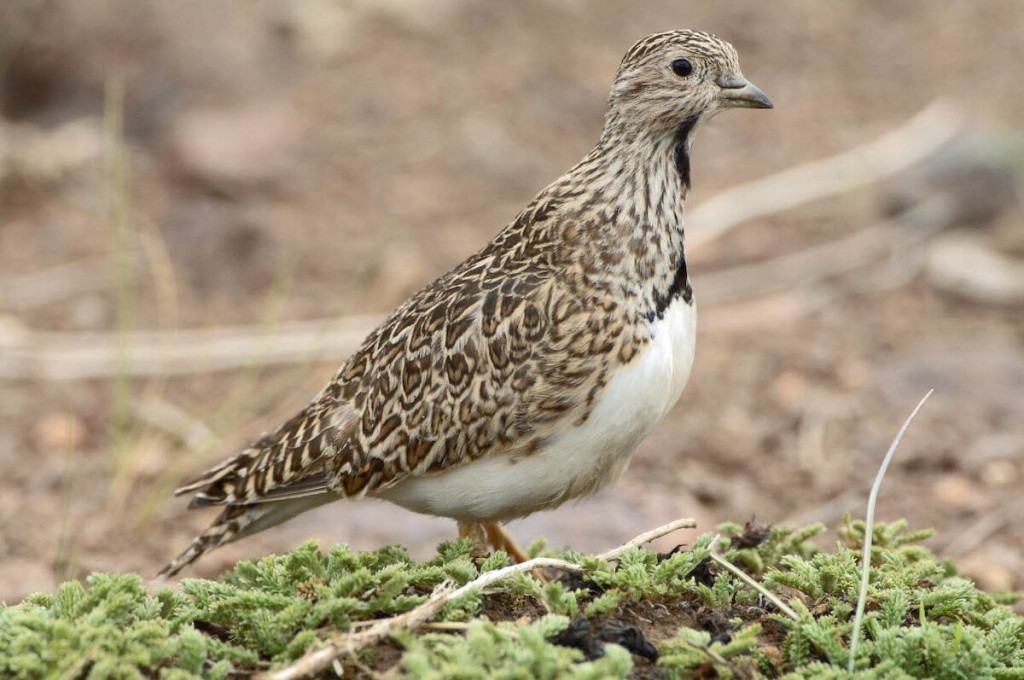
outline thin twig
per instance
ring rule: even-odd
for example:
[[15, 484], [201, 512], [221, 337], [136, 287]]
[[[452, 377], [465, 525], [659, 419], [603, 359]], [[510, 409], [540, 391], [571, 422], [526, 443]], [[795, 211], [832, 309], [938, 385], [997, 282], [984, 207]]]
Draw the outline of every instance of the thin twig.
[[920, 401], [904, 422], [891, 444], [877, 473], [869, 495], [864, 531], [864, 541], [862, 559], [862, 571], [856, 609], [850, 643], [848, 665], [848, 672], [852, 674], [854, 670], [856, 651], [865, 608], [869, 580], [875, 509], [878, 495], [883, 478], [899, 444], [910, 423], [927, 400], [934, 390], [929, 390]]
[[[449, 585], [438, 587], [426, 602], [404, 613], [374, 622], [367, 629], [354, 633], [341, 633], [333, 635], [323, 646], [305, 655], [292, 664], [280, 670], [261, 674], [255, 677], [264, 680], [291, 680], [312, 675], [329, 667], [339, 656], [352, 654], [387, 637], [397, 629], [416, 629], [437, 614], [446, 604], [474, 591], [482, 591], [489, 586], [517, 574], [545, 568], [576, 572], [583, 571], [580, 565], [562, 559], [541, 557], [485, 573], [455, 590]], [[692, 519], [680, 519], [644, 533], [618, 547], [601, 554], [597, 558], [607, 561], [617, 559], [623, 552], [682, 528], [695, 528], [697, 523]]]
[[730, 562], [714, 550], [721, 536], [716, 536], [709, 546], [709, 557], [714, 561], [725, 568], [745, 583], [756, 590], [762, 595], [772, 602], [781, 611], [795, 620], [799, 620], [799, 615], [778, 597]]
[[[342, 318], [271, 325], [240, 326], [166, 331], [130, 331], [123, 334], [126, 369], [133, 376], [182, 375], [261, 365], [315, 361], [340, 361], [353, 352], [382, 317], [378, 315], [354, 315]], [[118, 370], [118, 340], [114, 333], [79, 333], [22, 331], [5, 333], [0, 328], [0, 378], [58, 380], [77, 380], [112, 377]]]
[[597, 556], [601, 561], [611, 561], [616, 559], [629, 549], [635, 548], [681, 529], [692, 528], [696, 528], [697, 524], [696, 520], [691, 518], [682, 518], [674, 521], [641, 534], [622, 545]]
[[442, 621], [438, 622], [432, 622], [421, 624], [423, 629], [431, 630], [454, 631], [466, 631], [469, 627], [470, 623], [461, 621]]
[[938, 196], [922, 202], [900, 219], [882, 222], [829, 242], [778, 256], [768, 260], [701, 273], [701, 303], [721, 303], [776, 292], [798, 285], [810, 284], [825, 278], [837, 277], [863, 267], [883, 257], [909, 248], [949, 225], [953, 213], [949, 206], [948, 197]]
[[474, 590], [481, 590], [495, 583], [506, 579], [518, 573], [540, 569], [558, 569], [577, 572], [583, 570], [580, 566], [569, 561], [556, 558], [538, 557], [519, 563], [507, 566], [493, 571], [487, 572], [476, 579], [464, 585], [452, 593], [448, 600], [454, 600]]

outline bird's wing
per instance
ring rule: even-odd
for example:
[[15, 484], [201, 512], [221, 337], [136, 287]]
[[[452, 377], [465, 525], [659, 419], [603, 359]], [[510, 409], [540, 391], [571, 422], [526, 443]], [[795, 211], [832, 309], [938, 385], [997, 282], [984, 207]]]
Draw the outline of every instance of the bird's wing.
[[356, 496], [395, 485], [408, 476], [438, 473], [499, 451], [531, 452], [562, 423], [583, 414], [590, 380], [598, 377], [599, 358], [574, 364], [568, 352], [583, 339], [575, 332], [588, 311], [564, 291], [562, 278], [536, 266], [510, 271], [498, 257], [486, 250], [409, 301], [375, 333], [338, 375], [341, 398], [351, 403], [360, 417], [350, 434], [349, 455], [334, 459], [332, 488], [345, 496]]
[[[574, 294], [564, 275], [558, 276], [506, 247], [499, 240], [406, 302], [366, 339], [322, 393], [302, 412], [237, 456], [180, 488], [177, 493], [198, 492], [191, 506], [251, 504], [331, 493], [352, 498], [395, 485], [408, 476], [438, 473], [497, 451], [514, 450], [528, 456], [556, 432], [585, 420], [595, 397], [606, 381], [617, 350], [606, 326], [610, 310]], [[510, 261], [527, 263], [511, 270]]]

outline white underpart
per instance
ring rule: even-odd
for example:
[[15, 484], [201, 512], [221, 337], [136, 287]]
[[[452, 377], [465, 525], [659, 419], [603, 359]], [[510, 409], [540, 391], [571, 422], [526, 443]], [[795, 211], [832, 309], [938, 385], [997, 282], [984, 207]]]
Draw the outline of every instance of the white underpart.
[[663, 418], [680, 397], [691, 372], [694, 356], [696, 328], [696, 307], [678, 298], [671, 303], [663, 318], [654, 322], [651, 342], [630, 363], [618, 369], [596, 401], [589, 418], [580, 426], [570, 426], [555, 435], [541, 450], [520, 457], [514, 451], [493, 455], [443, 473], [411, 478], [376, 495], [416, 512], [453, 518], [462, 521], [505, 521], [557, 506], [573, 498], [589, 495], [618, 479], [638, 445]]

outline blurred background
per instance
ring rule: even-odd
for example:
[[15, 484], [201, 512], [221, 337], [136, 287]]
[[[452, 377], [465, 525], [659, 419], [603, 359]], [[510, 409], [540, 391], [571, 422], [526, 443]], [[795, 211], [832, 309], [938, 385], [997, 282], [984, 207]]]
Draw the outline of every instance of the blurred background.
[[[1024, 219], [1021, 204], [1024, 5], [1016, 0], [727, 3], [437, 0], [284, 0], [160, 2], [153, 0], [4, 0], [0, 7], [0, 600], [9, 602], [93, 570], [137, 570], [150, 577], [212, 519], [212, 512], [187, 513], [172, 489], [301, 408], [381, 315], [487, 242], [532, 196], [586, 153], [599, 135], [608, 88], [622, 53], [646, 33], [689, 26], [715, 32], [737, 46], [745, 74], [774, 99], [775, 111], [729, 112], [701, 131], [693, 156], [694, 187], [688, 207], [692, 278], [701, 313], [696, 367], [681, 403], [641, 448], [620, 484], [593, 500], [511, 524], [517, 538], [598, 551], [679, 516], [695, 516], [705, 531], [724, 521], [825, 522], [834, 530], [848, 510], [862, 515], [873, 474], [899, 425], [926, 390], [937, 390], [909, 430], [883, 487], [878, 516], [939, 530], [930, 545], [988, 588], [1024, 588]], [[455, 525], [368, 501], [334, 504], [206, 557], [188, 575], [213, 576], [237, 559], [291, 549], [309, 537], [366, 548], [401, 542], [423, 558]], [[840, 156], [794, 175], [788, 168]], [[765, 182], [722, 196], [722, 191], [763, 178]], [[692, 540], [694, 533], [668, 537], [668, 545]]]

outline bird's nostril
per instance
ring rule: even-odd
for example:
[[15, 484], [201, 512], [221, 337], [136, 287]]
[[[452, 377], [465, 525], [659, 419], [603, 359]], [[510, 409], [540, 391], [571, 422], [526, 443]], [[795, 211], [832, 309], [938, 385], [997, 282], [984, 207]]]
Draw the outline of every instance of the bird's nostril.
[[716, 83], [721, 87], [725, 89], [732, 89], [741, 88], [746, 85], [746, 81], [740, 78], [721, 76], [716, 79]]

